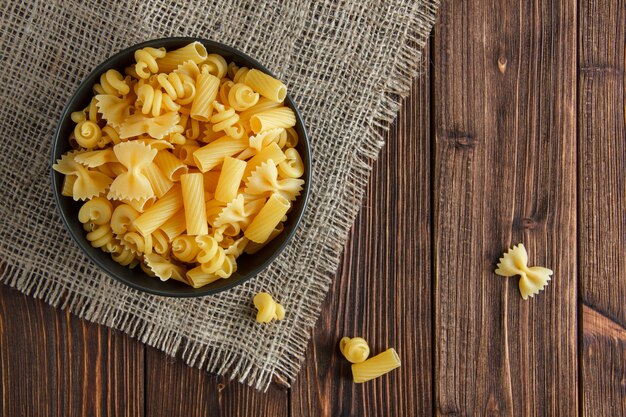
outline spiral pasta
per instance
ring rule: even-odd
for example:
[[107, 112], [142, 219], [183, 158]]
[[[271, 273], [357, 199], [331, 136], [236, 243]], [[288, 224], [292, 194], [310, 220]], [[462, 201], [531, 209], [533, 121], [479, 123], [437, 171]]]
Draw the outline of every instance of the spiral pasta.
[[194, 81], [189, 75], [172, 72], [173, 73], [166, 74], [162, 73], [157, 76], [158, 83], [172, 100], [176, 101], [180, 105], [186, 105], [191, 103], [195, 97], [196, 89]]
[[245, 134], [245, 130], [241, 124], [238, 124], [239, 120], [239, 116], [233, 108], [228, 109], [220, 103], [214, 102], [213, 106], [217, 112], [211, 117], [210, 122], [213, 123], [212, 130], [216, 132], [223, 131], [232, 138], [239, 139]]
[[180, 107], [180, 105], [174, 102], [169, 94], [164, 94], [159, 88], [155, 88], [148, 84], [145, 84], [138, 88], [137, 95], [137, 101], [141, 106], [141, 112], [144, 114], [151, 114], [156, 117], [167, 111], [177, 111]]
[[156, 49], [156, 48], [147, 47], [142, 49], [135, 51], [134, 55], [136, 62], [134, 69], [138, 77], [144, 79], [148, 78], [152, 74], [158, 72], [158, 65], [156, 59], [164, 57], [166, 53], [165, 48]]
[[232, 255], [226, 255], [224, 250], [219, 244], [216, 239], [208, 235], [204, 235], [202, 236], [197, 236], [196, 239], [197, 244], [200, 249], [196, 259], [200, 264], [202, 271], [209, 274], [215, 274], [222, 278], [227, 278], [236, 270], [236, 264]]
[[347, 337], [343, 337], [340, 341], [340, 351], [349, 362], [354, 363], [360, 363], [365, 361], [369, 355], [370, 351], [369, 345], [367, 343], [364, 339], [359, 337], [351, 338]]
[[236, 83], [231, 86], [228, 95], [228, 99], [229, 105], [238, 111], [246, 110], [251, 107], [258, 103], [259, 99], [259, 94], [254, 92], [250, 87], [242, 83]]
[[130, 87], [127, 81], [123, 75], [114, 69], [110, 69], [100, 76], [100, 84], [96, 84], [94, 87], [94, 91], [99, 94], [106, 94], [123, 96], [130, 92]]
[[101, 138], [102, 133], [100, 128], [97, 124], [89, 120], [85, 120], [78, 123], [75, 128], [74, 131], [75, 138], [80, 147], [89, 149], [96, 148]]

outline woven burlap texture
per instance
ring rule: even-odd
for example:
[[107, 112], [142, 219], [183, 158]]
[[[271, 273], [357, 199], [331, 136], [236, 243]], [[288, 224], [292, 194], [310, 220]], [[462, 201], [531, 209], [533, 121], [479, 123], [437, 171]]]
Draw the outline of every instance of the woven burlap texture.
[[[434, 20], [438, 0], [348, 1], [267, 0], [263, 1], [129, 1], [28, 0], [6, 3], [0, 17], [1, 63], [0, 146], [3, 162], [0, 166], [0, 254], [3, 266], [0, 281], [60, 308], [68, 308], [79, 317], [120, 330], [171, 355], [179, 355], [188, 365], [231, 376], [264, 391], [273, 379], [286, 384], [295, 378], [348, 234], [358, 210], [371, 167], [383, 144], [379, 132], [395, 118], [400, 97], [408, 92], [412, 77], [417, 74], [420, 56]], [[247, 283], [218, 295], [195, 299], [167, 298], [143, 294], [113, 280], [88, 261], [64, 229], [54, 204], [50, 181], [50, 148], [54, 129], [62, 109], [82, 79], [101, 61], [122, 49], [138, 42], [170, 36], [198, 36], [228, 44], [258, 59], [286, 83], [303, 116], [310, 135], [313, 159], [313, 182], [309, 208], [291, 244], [268, 269]], [[251, 299], [260, 290], [273, 294], [288, 311], [284, 320], [271, 325], [256, 324]]]

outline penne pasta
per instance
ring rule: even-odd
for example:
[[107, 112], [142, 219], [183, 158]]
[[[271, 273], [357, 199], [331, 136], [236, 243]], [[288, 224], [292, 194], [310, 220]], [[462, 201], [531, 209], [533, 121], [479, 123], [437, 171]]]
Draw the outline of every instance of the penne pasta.
[[178, 211], [175, 215], [170, 218], [158, 228], [163, 231], [168, 237], [171, 242], [172, 240], [178, 236], [184, 233], [186, 229], [186, 221], [184, 208]]
[[400, 358], [394, 349], [391, 348], [378, 355], [359, 363], [354, 363], [351, 367], [352, 369], [353, 379], [355, 383], [362, 383], [377, 378], [401, 366]]
[[261, 97], [257, 103], [251, 107], [244, 111], [239, 114], [240, 118], [240, 121], [244, 123], [249, 121], [252, 116], [259, 113], [281, 106], [281, 103], [275, 102], [263, 97]]
[[187, 234], [192, 235], [204, 235], [208, 234], [208, 224], [206, 216], [206, 209], [204, 196], [203, 175], [200, 173], [189, 173], [181, 176], [181, 183], [186, 222], [186, 226]]
[[170, 152], [166, 150], [162, 150], [164, 151], [159, 151], [155, 157], [154, 162], [167, 178], [175, 182], [180, 181], [180, 176], [188, 172], [188, 168], [183, 162]]
[[258, 243], [264, 243], [270, 236], [272, 232], [281, 221], [282, 217], [286, 214], [291, 205], [289, 201], [278, 194], [273, 194], [267, 201], [261, 210], [255, 217], [245, 231], [244, 234], [250, 241]]
[[173, 185], [173, 181], [168, 178], [158, 167], [154, 162], [146, 167], [145, 171], [145, 175], [148, 179], [154, 193], [157, 198], [161, 198]]
[[207, 58], [208, 54], [206, 49], [202, 43], [198, 42], [194, 42], [183, 47], [173, 51], [165, 53], [163, 57], [156, 59], [156, 65], [158, 66], [158, 70], [162, 73], [169, 73], [177, 69], [179, 65], [183, 64], [187, 61], [192, 61], [197, 64], [203, 63]]
[[222, 166], [221, 174], [220, 174], [215, 191], [215, 197], [216, 199], [225, 203], [232, 201], [236, 197], [247, 165], [246, 162], [230, 157], [226, 157]]
[[198, 76], [196, 84], [196, 93], [191, 107], [190, 116], [192, 118], [206, 123], [211, 117], [213, 110], [213, 103], [217, 96], [219, 85], [219, 79], [213, 75], [207, 73], [203, 73]]
[[287, 92], [286, 86], [279, 80], [256, 69], [252, 69], [247, 72], [244, 83], [249, 86], [261, 95], [273, 101], [281, 103], [286, 98]]
[[180, 185], [175, 185], [160, 199], [151, 207], [148, 209], [133, 222], [136, 229], [144, 236], [148, 235], [152, 233], [161, 226], [179, 210], [183, 205], [183, 199]]
[[228, 136], [224, 136], [195, 151], [193, 155], [196, 166], [204, 173], [211, 170], [223, 162], [224, 158], [235, 155], [248, 147], [248, 142], [247, 138], [237, 139]]
[[287, 107], [279, 107], [255, 114], [250, 119], [250, 126], [253, 132], [256, 133], [267, 130], [277, 128], [290, 128], [296, 125], [296, 118], [293, 110]]

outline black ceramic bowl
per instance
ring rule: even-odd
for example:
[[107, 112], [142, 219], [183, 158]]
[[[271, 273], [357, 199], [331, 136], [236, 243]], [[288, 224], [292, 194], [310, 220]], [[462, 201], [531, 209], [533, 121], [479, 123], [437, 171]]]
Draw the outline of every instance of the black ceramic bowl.
[[[193, 297], [213, 294], [229, 289], [246, 281], [261, 272], [286, 246], [294, 234], [303, 215], [309, 195], [311, 180], [311, 156], [308, 138], [302, 119], [294, 102], [288, 94], [284, 104], [294, 110], [297, 119], [296, 130], [299, 136], [297, 148], [305, 165], [304, 188], [301, 194], [294, 203], [285, 225], [285, 230], [260, 251], [253, 255], [242, 255], [238, 260], [238, 270], [229, 279], [221, 279], [203, 287], [196, 289], [174, 280], [163, 281], [148, 276], [138, 267], [132, 269], [118, 264], [112, 260], [109, 254], [91, 246], [78, 219], [78, 212], [82, 203], [61, 195], [63, 176], [52, 169], [52, 187], [61, 217], [71, 236], [91, 260], [110, 276], [135, 289], [162, 296], [183, 297]], [[124, 68], [134, 62], [134, 51], [146, 47], [164, 47], [168, 50], [173, 50], [195, 41], [202, 42], [209, 53], [218, 53], [228, 61], [234, 61], [237, 65], [259, 69], [271, 75], [271, 72], [254, 59], [231, 47], [213, 41], [196, 38], [177, 37], [152, 40], [127, 48], [103, 62], [84, 80], [63, 110], [53, 141], [51, 162], [55, 163], [63, 154], [71, 149], [68, 139], [75, 125], [70, 118], [72, 112], [85, 108], [93, 96], [92, 86], [99, 81], [100, 75], [109, 69], [114, 68], [123, 72]]]

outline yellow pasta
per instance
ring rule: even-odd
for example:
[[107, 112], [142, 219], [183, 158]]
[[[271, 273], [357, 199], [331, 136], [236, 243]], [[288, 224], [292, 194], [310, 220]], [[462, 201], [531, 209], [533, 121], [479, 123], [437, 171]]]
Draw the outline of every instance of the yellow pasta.
[[80, 147], [89, 149], [97, 147], [98, 142], [101, 138], [101, 130], [99, 126], [95, 123], [91, 121], [86, 120], [78, 123], [74, 130], [75, 139]]
[[247, 178], [244, 191], [247, 195], [259, 198], [269, 196], [275, 192], [290, 201], [294, 201], [300, 193], [304, 184], [303, 180], [292, 178], [278, 179], [278, 170], [272, 159], [267, 160], [269, 161], [263, 163]]
[[145, 236], [152, 233], [166, 222], [170, 218], [176, 214], [183, 205], [183, 199], [180, 185], [176, 184], [160, 199], [156, 203], [137, 218], [134, 222], [134, 226], [141, 234]]
[[204, 271], [200, 265], [187, 271], [186, 277], [192, 287], [197, 288], [204, 286], [222, 278], [214, 273], [208, 273]]
[[153, 190], [156, 197], [161, 198], [173, 185], [173, 181], [168, 178], [158, 167], [153, 161], [151, 164], [147, 166], [145, 170], [145, 174]]
[[304, 165], [299, 153], [295, 148], [288, 148], [284, 152], [286, 159], [282, 163], [278, 164], [278, 172], [281, 178], [299, 178], [303, 176], [304, 172]]
[[134, 55], [136, 62], [134, 69], [137, 76], [143, 79], [147, 78], [152, 74], [158, 72], [159, 68], [156, 59], [165, 57], [166, 52], [164, 48], [155, 49], [155, 48], [147, 47], [136, 51]]
[[217, 54], [209, 54], [203, 66], [202, 67], [207, 69], [209, 73], [221, 79], [226, 75], [227, 69], [227, 63], [225, 59], [221, 55]]
[[215, 198], [218, 200], [226, 203], [232, 201], [237, 195], [244, 172], [247, 164], [243, 161], [230, 157], [226, 157], [224, 161], [217, 185], [215, 191]]
[[279, 235], [284, 231], [284, 223], [280, 223], [271, 231], [270, 235], [266, 241], [262, 243], [250, 242], [247, 245], [244, 250], [245, 253], [251, 255], [255, 254], [268, 244], [275, 238]]
[[112, 214], [110, 223], [113, 231], [116, 235], [123, 235], [130, 231], [134, 231], [136, 230], [133, 223], [141, 214], [131, 206], [127, 204], [121, 204], [115, 208]]
[[[117, 97], [116, 95], [103, 94], [95, 96], [95, 107], [98, 112], [102, 114], [102, 118], [113, 128], [119, 128], [125, 120], [126, 118], [130, 116], [131, 107], [133, 102], [127, 98], [121, 97]], [[114, 129], [115, 134], [119, 137], [119, 136]], [[111, 132], [109, 129], [109, 135]]]
[[289, 128], [295, 126], [296, 122], [294, 111], [287, 107], [279, 107], [273, 109], [267, 110], [263, 112], [255, 114], [250, 118], [250, 125], [253, 132], [258, 133], [262, 131], [277, 128]]
[[176, 182], [180, 180], [181, 175], [188, 173], [188, 167], [179, 159], [170, 152], [166, 150], [158, 152], [154, 159], [154, 162], [166, 177], [172, 181]]
[[144, 257], [146, 264], [150, 269], [161, 281], [165, 281], [169, 279], [173, 279], [184, 283], [188, 283], [186, 276], [186, 271], [184, 267], [180, 266], [157, 254], [153, 253], [145, 256]]
[[184, 208], [179, 210], [176, 214], [169, 219], [163, 224], [158, 228], [163, 231], [168, 237], [171, 242], [178, 236], [182, 234], [186, 229], [186, 221]]
[[235, 155], [248, 147], [248, 142], [247, 138], [237, 139], [228, 136], [224, 136], [195, 151], [193, 157], [196, 165], [203, 173], [211, 170], [223, 162], [224, 158]]
[[191, 107], [190, 116], [194, 119], [205, 122], [209, 121], [212, 113], [214, 100], [216, 99], [219, 87], [219, 79], [213, 75], [206, 73], [200, 73], [196, 82], [196, 93]]
[[73, 197], [73, 188], [75, 183], [77, 179], [77, 175], [66, 175], [64, 178], [61, 195], [69, 197]]
[[95, 168], [103, 165], [109, 163], [116, 162], [118, 161], [116, 156], [112, 149], [105, 149], [107, 150], [90, 151], [81, 153], [76, 155], [74, 160], [89, 168]]
[[261, 97], [257, 103], [257, 104], [244, 111], [239, 114], [241, 122], [248, 122], [252, 116], [261, 113], [281, 106], [281, 103], [275, 102], [263, 97]]
[[127, 170], [127, 171], [117, 176], [111, 184], [108, 196], [112, 199], [140, 199], [152, 197], [154, 193], [149, 181], [145, 174], [145, 170], [152, 162], [157, 153], [157, 151], [143, 144], [135, 142], [125, 142], [115, 146], [113, 150], [117, 159]]
[[[287, 213], [302, 189], [305, 168], [299, 153], [294, 148], [298, 141], [293, 110], [281, 104], [287, 94], [284, 84], [258, 70], [240, 67], [217, 54], [208, 54], [203, 44], [195, 42], [173, 51], [149, 47], [134, 51], [135, 61], [121, 72], [116, 69], [106, 69], [92, 88], [93, 94], [87, 106], [70, 114], [74, 127], [67, 138], [74, 150], [63, 155], [52, 167], [64, 176], [61, 194], [84, 202], [76, 214], [90, 244], [109, 254], [114, 261], [130, 268], [139, 265], [147, 276], [164, 280], [175, 280], [197, 288], [231, 276], [236, 272], [238, 259], [254, 254], [283, 231]], [[282, 319], [285, 310], [275, 303], [272, 315]]]
[[271, 159], [275, 164], [280, 164], [287, 158], [280, 148], [275, 142], [271, 142], [268, 146], [264, 148], [259, 152], [251, 159], [247, 163], [246, 169], [243, 177], [245, 181], [248, 178], [252, 172], [264, 162], [266, 162]]
[[353, 379], [355, 383], [362, 383], [377, 378], [401, 366], [400, 358], [394, 349], [390, 348], [384, 352], [365, 361], [360, 363], [354, 363], [351, 367], [352, 369]]
[[162, 139], [176, 130], [179, 119], [179, 114], [175, 111], [168, 112], [156, 117], [148, 117], [140, 113], [136, 113], [128, 117], [120, 127], [120, 139], [127, 139], [144, 134], [147, 134], [156, 139]]
[[139, 212], [142, 213], [154, 204], [156, 200], [156, 196], [149, 196], [151, 197], [136, 199], [121, 199], [122, 202], [129, 205]]
[[157, 229], [152, 233], [151, 237], [154, 250], [156, 253], [167, 257], [169, 253], [171, 246], [169, 237], [162, 229]]
[[242, 83], [237, 83], [232, 85], [229, 91], [228, 96], [228, 102], [231, 107], [238, 111], [244, 111], [257, 104], [259, 100], [259, 94], [254, 92], [250, 87]]
[[156, 60], [156, 63], [160, 72], [164, 73], [168, 73], [173, 71], [186, 61], [191, 61], [197, 64], [202, 64], [207, 58], [208, 54], [204, 45], [199, 42], [193, 42], [179, 49], [165, 53], [164, 56]]
[[186, 230], [189, 235], [204, 235], [208, 234], [208, 225], [206, 217], [206, 210], [204, 196], [203, 176], [200, 172], [181, 175], [182, 196], [183, 197], [186, 221]]
[[521, 243], [508, 250], [500, 259], [495, 273], [502, 276], [509, 277], [517, 275], [520, 276], [519, 287], [522, 297], [525, 301], [529, 296], [531, 297], [543, 290], [550, 280], [550, 276], [554, 273], [552, 270], [538, 266], [528, 267], [528, 255], [524, 245]]
[[287, 88], [281, 81], [256, 69], [250, 69], [245, 76], [245, 83], [262, 96], [276, 102], [283, 102], [287, 94]]
[[274, 320], [282, 320], [285, 315], [285, 311], [282, 305], [278, 303], [272, 298], [270, 294], [262, 292], [255, 295], [252, 302], [257, 309], [256, 321], [260, 323], [268, 323]]
[[168, 74], [162, 73], [157, 76], [157, 81], [160, 86], [172, 100], [181, 105], [186, 105], [192, 102], [195, 97], [196, 89], [194, 79], [190, 76], [185, 74], [181, 74], [174, 72]]
[[172, 240], [172, 253], [174, 257], [183, 262], [189, 263], [193, 263], [195, 261], [200, 249], [195, 239], [195, 236], [187, 235], [180, 235]]
[[251, 242], [262, 243], [266, 241], [276, 226], [280, 223], [282, 218], [287, 212], [291, 205], [288, 200], [278, 194], [273, 194], [267, 201], [259, 213], [255, 217], [245, 231], [244, 234]]
[[340, 351], [349, 362], [354, 363], [360, 363], [365, 361], [369, 355], [370, 351], [369, 345], [367, 343], [364, 339], [359, 337], [351, 338], [347, 337], [343, 337], [340, 341]]
[[204, 183], [205, 191], [213, 194], [217, 191], [216, 190], [220, 175], [221, 175], [221, 171], [217, 171], [213, 170], [215, 171], [211, 171], [203, 173], [204, 179]]
[[53, 169], [65, 175], [73, 175], [77, 177], [74, 183], [72, 191], [72, 196], [74, 200], [85, 200], [101, 194], [107, 189], [113, 180], [112, 178], [100, 172], [88, 169], [74, 159], [80, 152], [76, 151], [72, 151], [63, 155], [61, 159], [57, 161], [57, 163], [53, 165]]
[[191, 165], [191, 166], [195, 165], [194, 152], [201, 148], [197, 144], [189, 143], [190, 144], [185, 144], [179, 147], [179, 157], [182, 162], [187, 165]]

